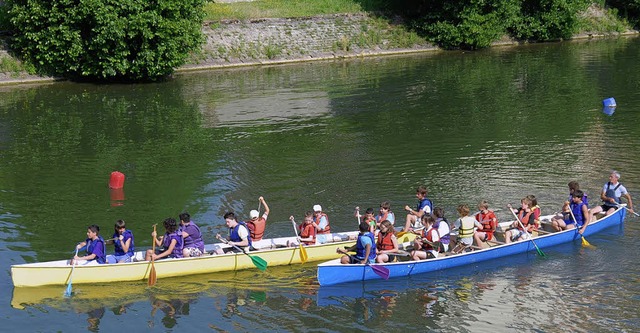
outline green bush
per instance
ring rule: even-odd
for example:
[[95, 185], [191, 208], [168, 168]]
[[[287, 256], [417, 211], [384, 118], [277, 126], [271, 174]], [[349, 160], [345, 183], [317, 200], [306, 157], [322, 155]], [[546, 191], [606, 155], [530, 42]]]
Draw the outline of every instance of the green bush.
[[576, 32], [579, 21], [578, 13], [586, 8], [591, 2], [587, 0], [523, 0], [521, 7], [521, 12], [516, 21], [509, 30], [513, 36], [520, 39], [543, 41], [559, 39], [569, 39]]
[[34, 65], [39, 74], [65, 77], [74, 79], [109, 80], [154, 80], [172, 73], [175, 68], [183, 64], [189, 53], [200, 45], [203, 39], [201, 32], [204, 0], [65, 0], [8, 0], [13, 34], [9, 47], [24, 60]]
[[421, 4], [420, 10], [426, 13], [416, 26], [417, 30], [424, 32], [432, 41], [445, 48], [449, 49], [453, 48], [474, 49], [486, 47], [506, 34], [507, 28], [513, 20], [518, 10], [518, 0], [498, 0], [494, 1], [482, 0], [439, 0]]

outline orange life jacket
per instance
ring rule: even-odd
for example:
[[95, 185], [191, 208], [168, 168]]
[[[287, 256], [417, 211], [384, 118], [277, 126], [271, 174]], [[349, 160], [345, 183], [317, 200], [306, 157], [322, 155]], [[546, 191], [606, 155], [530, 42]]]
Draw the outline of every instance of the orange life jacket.
[[487, 240], [491, 240], [493, 238], [493, 234], [497, 226], [497, 219], [493, 211], [489, 211], [485, 214], [479, 212], [475, 217], [477, 221], [481, 223], [483, 227], [481, 231], [487, 234]]
[[321, 214], [320, 218], [316, 218], [314, 215], [314, 221], [316, 221], [316, 223], [320, 223], [321, 218], [324, 217], [326, 218], [327, 224], [327, 225], [324, 230], [320, 231], [317, 232], [320, 234], [327, 234], [331, 233], [329, 221], [328, 217], [325, 213], [321, 213]]
[[392, 240], [393, 232], [388, 232], [384, 235], [381, 231], [379, 234], [378, 232], [377, 243], [377, 249], [380, 251], [386, 250], [390, 250], [394, 248], [393, 242]]
[[303, 241], [304, 244], [308, 245], [315, 244], [316, 236], [316, 228], [311, 224], [302, 224], [300, 227], [300, 237], [302, 238], [306, 238], [313, 237], [313, 241]]
[[[537, 226], [535, 223], [531, 224], [529, 222], [533, 213], [535, 217], [535, 213], [534, 210], [527, 212], [523, 210], [520, 210], [518, 214], [518, 218], [523, 226], [526, 227], [524, 231], [531, 232], [535, 230], [537, 230]], [[518, 229], [523, 230], [519, 223], [518, 228]]]
[[264, 232], [266, 225], [266, 220], [262, 217], [260, 217], [254, 221], [252, 220], [247, 221], [246, 223], [251, 235], [251, 239], [254, 241], [261, 240], [264, 234]]

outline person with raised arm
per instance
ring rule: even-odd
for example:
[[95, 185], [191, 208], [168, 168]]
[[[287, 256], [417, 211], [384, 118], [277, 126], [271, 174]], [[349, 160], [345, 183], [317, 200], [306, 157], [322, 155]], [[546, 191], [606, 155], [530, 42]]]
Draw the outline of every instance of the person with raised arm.
[[266, 222], [270, 211], [269, 207], [266, 202], [262, 196], [258, 198], [260, 205], [264, 206], [264, 212], [261, 217], [259, 210], [250, 210], [250, 220], [246, 223], [250, 233], [252, 241], [260, 241], [263, 237], [266, 226]]

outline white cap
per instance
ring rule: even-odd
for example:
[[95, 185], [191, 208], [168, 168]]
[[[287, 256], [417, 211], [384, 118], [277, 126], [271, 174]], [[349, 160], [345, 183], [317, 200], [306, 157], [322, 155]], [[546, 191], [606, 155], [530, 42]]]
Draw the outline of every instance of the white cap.
[[253, 218], [257, 218], [259, 216], [259, 212], [256, 210], [251, 210], [250, 212], [250, 216], [253, 220]]
[[313, 206], [313, 211], [316, 212], [322, 211], [322, 207], [318, 204], [317, 204]]

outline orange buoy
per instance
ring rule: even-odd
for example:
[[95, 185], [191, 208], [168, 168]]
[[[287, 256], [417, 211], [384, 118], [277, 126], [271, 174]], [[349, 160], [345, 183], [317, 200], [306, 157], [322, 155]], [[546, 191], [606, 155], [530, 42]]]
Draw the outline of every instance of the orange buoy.
[[113, 171], [115, 172], [112, 172], [110, 177], [109, 186], [112, 189], [118, 189], [123, 188], [125, 178], [124, 174], [118, 171]]

